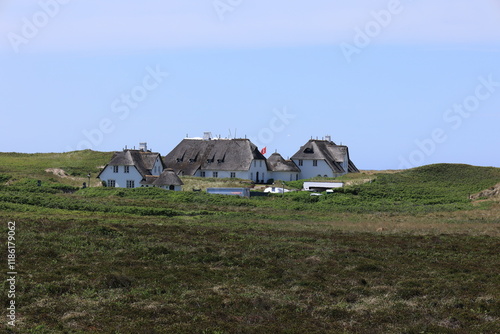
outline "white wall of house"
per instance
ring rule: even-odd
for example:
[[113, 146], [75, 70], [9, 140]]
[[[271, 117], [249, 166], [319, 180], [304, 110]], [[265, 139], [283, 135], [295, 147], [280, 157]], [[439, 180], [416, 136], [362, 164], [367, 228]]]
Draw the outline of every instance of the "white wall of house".
[[172, 190], [170, 186], [161, 186], [157, 188], [167, 189], [166, 190], [180, 191], [182, 190], [182, 186], [180, 185], [176, 185], [172, 187], [174, 188]]
[[325, 160], [293, 160], [301, 170], [301, 178], [306, 179], [314, 177], [321, 176], [333, 177], [333, 172], [329, 165], [327, 164]]
[[212, 177], [221, 178], [234, 178], [247, 179], [256, 182], [264, 181], [265, 183], [271, 176], [271, 172], [268, 172], [267, 165], [265, 160], [252, 160], [249, 170], [245, 171], [237, 171], [215, 170], [198, 170], [194, 176], [212, 178]]
[[270, 177], [270, 173], [267, 169], [267, 167], [266, 160], [259, 160], [255, 159], [251, 162], [249, 170], [250, 176], [247, 178], [255, 182], [260, 182], [262, 181], [267, 182], [267, 180], [272, 177]]
[[287, 181], [294, 181], [300, 179], [300, 173], [298, 172], [270, 172], [270, 178], [274, 179], [276, 182], [276, 180]]
[[212, 177], [219, 178], [232, 178], [249, 179], [249, 175], [250, 175], [248, 171], [235, 171], [215, 170], [200, 170], [196, 172], [195, 176], [201, 177], [214, 178]]
[[308, 179], [314, 177], [320, 176], [325, 177], [323, 176], [330, 177], [337, 177], [343, 175], [347, 173], [334, 173], [330, 166], [329, 166], [325, 160], [302, 160], [302, 164], [299, 160], [293, 160], [301, 170], [301, 174], [300, 179]]
[[153, 175], [157, 175], [159, 176], [163, 171], [163, 167], [161, 162], [160, 157], [157, 157], [157, 158], [154, 165], [152, 171], [151, 169], [151, 174]]
[[[108, 165], [99, 176], [101, 180], [106, 182], [107, 186], [111, 186], [110, 180], [113, 180], [115, 184], [115, 187], [125, 188], [132, 183], [133, 187], [136, 188], [141, 186], [140, 182], [141, 182], [142, 178], [141, 174], [137, 170], [135, 166], [118, 166], [118, 171], [116, 174], [114, 171], [114, 166], [110, 166]], [[125, 172], [125, 167], [129, 167], [128, 169], [128, 173]], [[134, 181], [132, 182], [126, 182], [128, 181]]]

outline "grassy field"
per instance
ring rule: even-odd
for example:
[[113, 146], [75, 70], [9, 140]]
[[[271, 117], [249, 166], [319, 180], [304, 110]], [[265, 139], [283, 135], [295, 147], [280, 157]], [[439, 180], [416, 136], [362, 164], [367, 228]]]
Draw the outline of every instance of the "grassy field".
[[[111, 154], [83, 151], [60, 155], [32, 155], [0, 154], [0, 220], [3, 226], [3, 255], [7, 260], [7, 222], [16, 220], [16, 327], [10, 327], [5, 319], [1, 327], [12, 333], [440, 333], [498, 333], [500, 317], [500, 202], [496, 200], [469, 201], [469, 195], [494, 185], [500, 180], [500, 169], [447, 164], [433, 165], [400, 172], [355, 174], [343, 177], [344, 181], [361, 180], [333, 194], [314, 197], [302, 192], [247, 199], [192, 192], [190, 188], [202, 188], [224, 180], [188, 179], [188, 191], [175, 193], [151, 188], [143, 189], [75, 188], [89, 171], [96, 174]], [[49, 168], [62, 169], [74, 179], [45, 172]], [[5, 280], [1, 296], [7, 296], [9, 285]], [[4, 316], [6, 320], [8, 300], [4, 298]], [[44, 180], [40, 188], [36, 183], [37, 179]]]

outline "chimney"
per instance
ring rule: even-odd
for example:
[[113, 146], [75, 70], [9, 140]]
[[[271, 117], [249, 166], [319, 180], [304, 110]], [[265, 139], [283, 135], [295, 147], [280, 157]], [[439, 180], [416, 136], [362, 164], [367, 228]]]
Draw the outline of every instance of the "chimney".
[[212, 135], [211, 132], [204, 132], [203, 140], [211, 140]]
[[141, 142], [143, 143], [139, 143], [139, 150], [142, 151], [147, 152], [147, 143], [145, 142]]
[[326, 135], [325, 138], [326, 141], [331, 142], [331, 136], [330, 135]]

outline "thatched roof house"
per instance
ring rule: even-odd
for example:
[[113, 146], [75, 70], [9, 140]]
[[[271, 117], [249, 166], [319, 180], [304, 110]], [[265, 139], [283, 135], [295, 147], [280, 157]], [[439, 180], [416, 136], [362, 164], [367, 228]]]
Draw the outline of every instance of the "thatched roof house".
[[184, 138], [164, 159], [164, 163], [170, 168], [174, 170], [176, 174], [181, 175], [208, 177], [235, 177], [260, 181], [264, 180], [267, 169], [266, 164], [266, 159], [260, 152], [257, 147], [249, 139], [240, 139]]
[[296, 152], [291, 158], [298, 166], [302, 170], [301, 179], [309, 178], [319, 176], [335, 177], [343, 175], [347, 173], [354, 173], [359, 171], [352, 161], [350, 160], [348, 147], [343, 145], [337, 145], [327, 137], [326, 140], [317, 140], [311, 139]]

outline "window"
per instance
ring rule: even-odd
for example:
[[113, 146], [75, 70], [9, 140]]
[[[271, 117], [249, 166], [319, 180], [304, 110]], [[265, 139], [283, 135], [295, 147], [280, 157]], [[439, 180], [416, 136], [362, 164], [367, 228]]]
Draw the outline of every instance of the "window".
[[175, 190], [175, 186], [173, 185], [169, 185], [169, 190]]
[[111, 180], [111, 179], [107, 181], [107, 187], [116, 187], [116, 182], [115, 180]]
[[129, 166], [124, 166], [124, 173], [129, 173]]
[[256, 167], [256, 160], [254, 160], [254, 167]]
[[262, 167], [262, 160], [260, 160], [259, 163], [259, 167]]
[[218, 177], [218, 172], [213, 172], [213, 177], [216, 178]]
[[200, 177], [205, 177], [206, 175], [205, 171], [201, 171], [200, 173]]
[[315, 166], [315, 168], [318, 164], [317, 163], [318, 161], [317, 160], [313, 160], [313, 166]]
[[133, 180], [127, 180], [126, 183], [126, 188], [135, 188], [135, 181]]
[[299, 178], [299, 174], [296, 174], [296, 180], [300, 179]]
[[292, 174], [290, 174], [290, 181], [292, 181]]
[[235, 178], [236, 177], [236, 173], [235, 172], [231, 172], [230, 175], [231, 178]]
[[113, 166], [113, 173], [118, 173], [118, 170], [119, 166]]
[[303, 160], [299, 160], [298, 163], [299, 166], [303, 166]]

